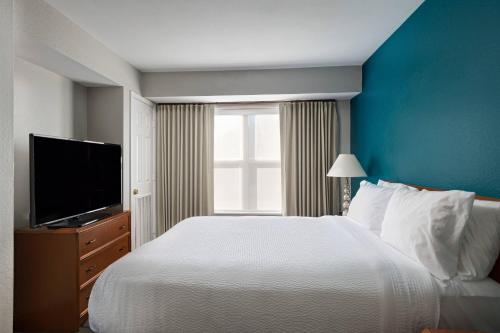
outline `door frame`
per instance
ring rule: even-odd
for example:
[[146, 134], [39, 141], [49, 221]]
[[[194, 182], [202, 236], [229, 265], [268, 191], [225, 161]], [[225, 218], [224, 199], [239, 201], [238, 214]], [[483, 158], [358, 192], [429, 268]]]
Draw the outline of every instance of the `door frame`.
[[[151, 175], [152, 186], [151, 193], [151, 221], [152, 225], [151, 227], [152, 233], [151, 237], [154, 238], [157, 236], [156, 229], [156, 104], [131, 90], [129, 104], [130, 104], [129, 125], [129, 138], [128, 142], [129, 146], [129, 182], [128, 195], [130, 199], [130, 209], [132, 209], [132, 202], [134, 198], [132, 182], [132, 141], [133, 111], [133, 100], [135, 100], [145, 104], [153, 109], [152, 123], [151, 126], [152, 131], [151, 166], [152, 166]], [[134, 231], [132, 235], [132, 250], [135, 249], [137, 243], [135, 232], [134, 211], [131, 214], [131, 229]]]

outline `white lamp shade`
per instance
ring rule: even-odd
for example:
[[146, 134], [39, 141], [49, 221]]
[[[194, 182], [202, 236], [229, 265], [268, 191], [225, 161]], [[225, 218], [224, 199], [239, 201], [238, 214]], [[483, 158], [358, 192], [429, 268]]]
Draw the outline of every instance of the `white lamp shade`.
[[365, 177], [367, 176], [365, 172], [356, 157], [352, 154], [340, 154], [329, 171], [327, 175], [329, 177]]

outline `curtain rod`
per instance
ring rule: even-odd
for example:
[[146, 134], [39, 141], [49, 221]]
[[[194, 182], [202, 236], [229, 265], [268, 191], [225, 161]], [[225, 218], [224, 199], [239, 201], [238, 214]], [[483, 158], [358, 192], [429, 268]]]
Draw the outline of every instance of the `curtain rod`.
[[245, 104], [267, 104], [274, 103], [295, 102], [329, 102], [334, 101], [332, 102], [337, 102], [337, 100], [335, 99], [320, 99], [316, 100], [294, 100], [272, 101], [261, 101], [239, 102], [206, 102], [208, 103], [200, 102], [196, 102], [188, 103], [190, 102], [174, 103], [157, 103], [157, 105], [179, 105], [200, 104], [207, 104], [224, 105]]

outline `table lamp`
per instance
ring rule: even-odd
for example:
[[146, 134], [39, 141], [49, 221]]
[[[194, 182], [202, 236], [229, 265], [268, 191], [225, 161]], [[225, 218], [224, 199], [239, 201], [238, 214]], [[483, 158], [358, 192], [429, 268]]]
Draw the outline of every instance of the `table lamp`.
[[328, 177], [334, 177], [345, 178], [343, 189], [343, 206], [342, 215], [347, 215], [351, 199], [350, 180], [351, 177], [365, 177], [367, 176], [365, 172], [357, 159], [354, 154], [339, 154], [336, 160], [331, 168], [327, 174]]

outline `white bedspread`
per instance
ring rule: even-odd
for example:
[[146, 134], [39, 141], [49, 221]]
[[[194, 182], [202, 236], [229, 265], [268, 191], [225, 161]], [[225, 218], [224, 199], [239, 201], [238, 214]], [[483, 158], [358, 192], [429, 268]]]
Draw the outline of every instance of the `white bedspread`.
[[378, 237], [344, 217], [327, 216], [319, 218], [265, 217], [199, 217], [185, 220], [160, 237], [145, 245], [111, 265], [99, 278], [93, 288], [89, 304], [90, 327], [97, 332], [352, 332], [419, 332], [422, 327], [436, 327], [438, 320], [439, 297], [431, 277], [426, 270], [381, 241]]

